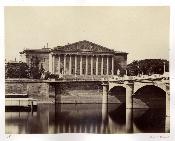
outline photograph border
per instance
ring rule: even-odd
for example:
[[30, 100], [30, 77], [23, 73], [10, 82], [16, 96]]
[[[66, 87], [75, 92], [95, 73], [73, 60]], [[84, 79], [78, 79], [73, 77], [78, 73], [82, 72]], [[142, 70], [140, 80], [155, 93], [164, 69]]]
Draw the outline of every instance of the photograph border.
[[[0, 74], [1, 82], [0, 88], [1, 92], [1, 96], [0, 98], [2, 99], [0, 105], [2, 110], [1, 111], [1, 115], [0, 113], [2, 123], [1, 124], [0, 134], [2, 134], [0, 138], [0, 139], [5, 140], [12, 141], [33, 140], [41, 141], [54, 140], [58, 140], [62, 141], [63, 140], [67, 141], [72, 140], [79, 140], [83, 141], [90, 140], [114, 140], [118, 139], [125, 140], [140, 140], [144, 141], [151, 140], [157, 141], [158, 140], [175, 140], [175, 120], [174, 122], [175, 115], [175, 111], [172, 109], [175, 109], [175, 98], [174, 94], [175, 90], [175, 45], [174, 41], [175, 37], [175, 27], [174, 29], [175, 21], [175, 9], [174, 2], [169, 0], [168, 2], [148, 0], [144, 2], [146, 3], [141, 3], [137, 1], [136, 3], [132, 3], [128, 0], [128, 2], [124, 3], [121, 2], [117, 3], [113, 1], [107, 2], [97, 3], [99, 2], [93, 3], [92, 0], [89, 4], [86, 0], [86, 2], [73, 1], [72, 3], [63, 2], [63, 1], [59, 3], [53, 0], [53, 1], [48, 2], [48, 0], [41, 1], [39, 2], [35, 2], [35, 0], [32, 0], [32, 2], [26, 1], [18, 1], [14, 0], [9, 2], [5, 2], [5, 0], [1, 1], [0, 14], [0, 31], [4, 31], [0, 33], [0, 40], [1, 50], [0, 55], [1, 59], [0, 63], [2, 70]], [[87, 134], [83, 133], [83, 134], [79, 133], [71, 134], [67, 133], [63, 134], [45, 134], [47, 135], [39, 134], [5, 134], [5, 108], [4, 110], [5, 100], [4, 96], [5, 92], [5, 75], [4, 77], [5, 71], [5, 66], [4, 68], [5, 61], [4, 56], [5, 58], [5, 46], [4, 39], [5, 41], [4, 22], [4, 7], [7, 6], [53, 6], [51, 5], [58, 6], [73, 6], [77, 5], [86, 6], [102, 5], [107, 6], [111, 6], [109, 5], [113, 4], [113, 6], [163, 6], [161, 5], [170, 7], [170, 48], [169, 46], [170, 54], [170, 91], [171, 95], [170, 102], [171, 107], [170, 111], [171, 115], [170, 120], [170, 133], [157, 133], [123, 134], [106, 134], [108, 135], [100, 134]]]

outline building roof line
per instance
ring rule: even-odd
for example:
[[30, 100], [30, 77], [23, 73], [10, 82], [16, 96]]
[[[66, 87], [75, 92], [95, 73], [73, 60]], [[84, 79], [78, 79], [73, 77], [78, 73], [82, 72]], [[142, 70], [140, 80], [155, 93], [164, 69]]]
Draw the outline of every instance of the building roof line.
[[28, 52], [44, 53], [48, 53], [56, 51], [60, 51], [67, 52], [65, 51], [69, 52], [67, 51], [74, 52], [90, 52], [105, 53], [122, 54], [128, 54], [128, 53], [120, 51], [115, 51], [114, 49], [110, 49], [106, 47], [100, 45], [86, 40], [81, 40], [83, 41], [80, 41], [69, 44], [62, 46], [58, 46], [53, 48], [49, 48], [33, 49], [26, 49], [19, 53], [22, 54]]
[[86, 40], [81, 40], [83, 41], [80, 41], [69, 44], [62, 46], [53, 47], [55, 48], [51, 50], [55, 50], [56, 51], [57, 50], [62, 51], [60, 50], [64, 50], [64, 48], [79, 44], [84, 43], [85, 43], [95, 46], [99, 47], [105, 50], [107, 51], [105, 52], [109, 51], [110, 52], [117, 53], [128, 54], [128, 53], [120, 51], [115, 51], [114, 49], [110, 49], [106, 47], [100, 45]]

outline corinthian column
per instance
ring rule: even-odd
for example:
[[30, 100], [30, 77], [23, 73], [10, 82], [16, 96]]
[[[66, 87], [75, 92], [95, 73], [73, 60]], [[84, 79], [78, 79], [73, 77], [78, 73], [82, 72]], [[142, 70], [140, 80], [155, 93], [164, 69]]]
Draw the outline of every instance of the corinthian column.
[[111, 74], [114, 75], [114, 57], [112, 55], [112, 67]]
[[100, 57], [102, 57], [101, 60], [101, 75], [103, 75], [103, 56]]
[[82, 75], [82, 56], [80, 56], [80, 75]]
[[71, 75], [72, 67], [72, 59], [70, 54], [69, 66], [69, 75]]
[[86, 75], [88, 75], [88, 56], [86, 56]]
[[77, 74], [77, 56], [75, 54], [75, 74]]
[[58, 57], [58, 74], [60, 74], [60, 54]]
[[107, 71], [106, 75], [110, 74], [109, 73], [109, 57], [107, 55]]
[[98, 56], [96, 56], [96, 75], [98, 75]]
[[93, 56], [91, 56], [91, 75], [93, 75]]
[[66, 56], [64, 54], [64, 74], [66, 74]]

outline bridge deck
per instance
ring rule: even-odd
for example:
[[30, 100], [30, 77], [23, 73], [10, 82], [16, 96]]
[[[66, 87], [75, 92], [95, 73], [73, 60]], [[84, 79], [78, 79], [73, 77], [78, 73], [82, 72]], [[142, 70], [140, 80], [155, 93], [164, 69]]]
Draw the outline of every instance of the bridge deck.
[[107, 75], [101, 76], [95, 76], [97, 75], [91, 76], [87, 75], [79, 76], [70, 76], [72, 75], [64, 77], [63, 78], [53, 79], [43, 80], [45, 79], [6, 79], [5, 82], [8, 83], [19, 83], [21, 82], [26, 83], [24, 82], [33, 83], [50, 83], [67, 82], [98, 82], [96, 81], [101, 82], [105, 81], [109, 82], [122, 83], [126, 81], [136, 82], [149, 83], [155, 81], [163, 81], [167, 83], [169, 83], [169, 77], [165, 77], [162, 75], [154, 77], [155, 76], [143, 76], [139, 77], [135, 76], [126, 76], [122, 77], [114, 76], [105, 76]]

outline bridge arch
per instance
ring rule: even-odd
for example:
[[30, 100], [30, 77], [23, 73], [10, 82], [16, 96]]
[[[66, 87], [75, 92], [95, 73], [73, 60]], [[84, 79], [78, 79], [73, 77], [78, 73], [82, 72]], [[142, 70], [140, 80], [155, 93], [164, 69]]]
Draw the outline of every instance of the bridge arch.
[[108, 91], [109, 91], [115, 87], [122, 87], [126, 89], [128, 87], [124, 84], [114, 83], [109, 83], [109, 87]]
[[166, 92], [167, 88], [166, 90], [166, 85], [163, 83], [145, 83], [135, 82], [134, 85], [134, 89], [133, 93], [135, 93], [140, 89], [146, 86], [154, 86], [159, 88]]
[[[134, 93], [133, 97], [136, 104], [137, 104], [139, 103], [140, 104], [134, 107], [141, 107], [145, 105], [144, 104], [150, 108], [166, 108], [166, 91], [161, 87], [153, 85], [145, 85], [141, 87]], [[146, 107], [142, 107], [144, 108]]]
[[108, 96], [108, 102], [111, 103], [126, 103], [126, 87], [125, 87], [122, 85], [116, 85], [114, 86], [109, 89]]

